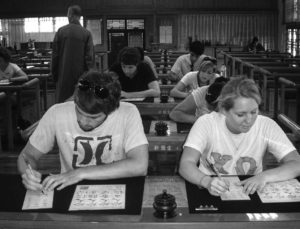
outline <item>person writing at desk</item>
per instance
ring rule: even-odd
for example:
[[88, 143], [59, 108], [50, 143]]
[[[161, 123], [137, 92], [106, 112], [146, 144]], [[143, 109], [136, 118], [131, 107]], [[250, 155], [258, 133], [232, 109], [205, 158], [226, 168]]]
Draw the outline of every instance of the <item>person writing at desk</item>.
[[216, 64], [217, 62], [215, 58], [207, 57], [205, 57], [199, 67], [199, 71], [193, 71], [186, 74], [176, 85], [170, 92], [170, 96], [178, 98], [186, 98], [191, 92], [191, 91], [196, 89], [199, 87], [207, 85], [213, 83], [217, 76], [215, 72]]
[[[183, 155], [181, 159], [179, 172], [185, 179], [192, 183], [205, 188], [213, 195], [218, 196], [222, 193], [228, 190], [228, 185], [221, 179], [217, 177], [211, 177], [214, 173], [206, 162], [209, 161], [213, 164], [219, 174], [224, 175], [254, 175], [251, 177], [240, 182], [243, 187], [244, 192], [248, 194], [252, 194], [256, 191], [261, 191], [267, 183], [286, 180], [296, 177], [300, 175], [300, 156], [281, 128], [272, 119], [258, 114], [261, 101], [261, 97], [257, 85], [252, 80], [241, 77], [236, 77], [228, 82], [222, 89], [218, 102], [219, 112], [214, 112], [201, 116], [195, 123], [192, 128], [184, 145]], [[264, 171], [262, 164], [263, 157], [266, 151], [272, 153], [280, 163], [278, 167]]]
[[22, 81], [26, 81], [29, 79], [28, 78], [27, 74], [23, 71], [21, 69], [18, 65], [15, 64], [10, 62], [11, 60], [11, 56], [9, 52], [6, 48], [0, 46], [0, 82], [11, 82]]
[[215, 82], [210, 85], [199, 87], [195, 90], [187, 97], [175, 107], [169, 114], [170, 118], [176, 122], [189, 123], [193, 123], [201, 116], [216, 110], [217, 106], [217, 99], [223, 87], [229, 79], [222, 77], [218, 77]]
[[[119, 82], [114, 80], [109, 73], [104, 74], [94, 71], [89, 71], [81, 76], [75, 89], [74, 100], [52, 106], [45, 114], [40, 121], [36, 129], [18, 158], [18, 167], [19, 171], [22, 175], [23, 183], [27, 189], [34, 190], [42, 190], [49, 191], [55, 188], [59, 190], [85, 179], [92, 180], [99, 180], [138, 176], [143, 176], [147, 173], [148, 159], [148, 143], [144, 131], [140, 115], [136, 107], [132, 104], [123, 102], [119, 102], [121, 92]], [[61, 173], [53, 175], [51, 174], [41, 182], [41, 174], [36, 170], [37, 166], [37, 162], [41, 156], [49, 152], [55, 144], [56, 141], [59, 149], [61, 168]], [[29, 169], [29, 165], [33, 168]]]
[[141, 57], [139, 51], [135, 48], [126, 47], [120, 51], [119, 58], [119, 62], [111, 66], [110, 71], [115, 73], [117, 78], [120, 82], [122, 90], [121, 96], [125, 98], [158, 97], [160, 96], [160, 88], [157, 79], [154, 74], [151, 68], [147, 63], [141, 62]]

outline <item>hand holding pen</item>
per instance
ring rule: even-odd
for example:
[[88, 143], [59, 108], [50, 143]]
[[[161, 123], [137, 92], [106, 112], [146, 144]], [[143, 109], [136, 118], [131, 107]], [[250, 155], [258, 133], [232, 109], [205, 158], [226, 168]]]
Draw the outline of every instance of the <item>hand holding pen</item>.
[[217, 178], [213, 178], [211, 182], [210, 183], [210, 187], [208, 187], [209, 192], [213, 195], [219, 196], [222, 193], [229, 191], [230, 185], [226, 180], [224, 180], [219, 172], [211, 162], [207, 159], [206, 158], [206, 162], [209, 167], [217, 176]]
[[41, 183], [41, 175], [39, 172], [32, 169], [31, 165], [23, 153], [22, 156], [26, 165], [26, 168], [25, 173], [22, 174], [22, 181], [26, 189], [37, 191], [42, 191], [44, 194], [43, 190], [43, 187]]

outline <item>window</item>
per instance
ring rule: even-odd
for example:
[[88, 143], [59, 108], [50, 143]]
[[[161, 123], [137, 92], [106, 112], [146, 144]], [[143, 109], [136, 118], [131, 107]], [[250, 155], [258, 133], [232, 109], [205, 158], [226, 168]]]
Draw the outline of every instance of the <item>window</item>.
[[25, 21], [24, 30], [25, 28], [25, 33], [30, 33], [39, 32], [39, 25], [38, 18], [26, 18]]
[[128, 19], [127, 22], [127, 28], [128, 30], [133, 29], [144, 29], [144, 19]]
[[95, 45], [100, 44], [102, 44], [102, 19], [88, 19], [87, 21], [86, 28], [91, 32], [93, 39], [94, 46]]
[[160, 26], [159, 35], [160, 39], [160, 43], [171, 44], [172, 44], [172, 26]]
[[295, 22], [300, 22], [300, 0], [286, 0], [285, 3], [285, 21], [286, 23]]
[[125, 29], [125, 20], [118, 20], [112, 19], [114, 20], [107, 20], [107, 29]]
[[288, 29], [287, 30], [287, 52], [291, 53], [294, 56], [299, 56], [300, 54], [300, 41], [299, 43], [300, 35], [300, 29], [290, 28]]
[[68, 24], [68, 18], [66, 17], [56, 17], [54, 18], [55, 32], [61, 27]]

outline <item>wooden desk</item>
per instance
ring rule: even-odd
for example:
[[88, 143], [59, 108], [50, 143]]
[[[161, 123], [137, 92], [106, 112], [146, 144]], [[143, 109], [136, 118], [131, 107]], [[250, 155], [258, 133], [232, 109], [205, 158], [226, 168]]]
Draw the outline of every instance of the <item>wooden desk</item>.
[[[201, 228], [234, 229], [246, 228], [263, 229], [286, 228], [299, 228], [300, 222], [300, 212], [283, 213], [269, 212], [252, 214], [254, 213], [212, 213], [190, 214], [187, 206], [183, 204], [176, 209], [177, 214], [174, 218], [166, 219], [161, 219], [157, 218], [153, 215], [154, 209], [150, 206], [146, 207], [143, 201], [142, 214], [138, 215], [123, 215], [101, 214], [94, 211], [81, 213], [79, 212], [55, 213], [46, 212], [0, 212], [0, 228], [14, 228], [35, 229], [39, 228], [50, 229], [56, 229], [60, 228], [69, 229], [99, 229], [103, 228], [118, 229], [130, 228], [131, 229], [174, 229], [179, 228], [192, 229]], [[179, 200], [180, 196], [184, 199], [184, 190], [182, 190], [182, 184], [184, 184], [179, 177], [147, 177], [145, 182], [144, 200], [156, 195], [149, 193], [145, 195], [145, 191], [149, 190], [152, 191], [154, 186], [160, 191], [160, 187], [166, 187], [171, 193], [176, 195], [176, 200]], [[153, 201], [149, 200], [150, 204]]]
[[36, 96], [37, 106], [36, 106], [38, 118], [40, 118], [40, 94], [39, 79], [35, 78], [23, 83], [15, 83], [7, 85], [0, 85], [0, 92], [2, 91], [6, 93], [7, 95], [6, 106], [7, 120], [7, 124], [8, 144], [8, 150], [12, 150], [14, 146], [13, 140], [13, 136], [12, 115], [12, 97], [14, 92], [18, 92], [17, 93], [18, 100], [17, 98], [18, 105], [18, 111], [19, 115], [21, 112], [21, 99], [20, 95], [21, 91], [30, 88], [35, 87], [35, 92]]
[[168, 116], [171, 111], [181, 100], [175, 100], [171, 97], [169, 97], [169, 102], [165, 103], [161, 103], [160, 100], [160, 98], [147, 98], [141, 101], [136, 101], [128, 99], [129, 100], [124, 100], [130, 102], [136, 105], [142, 116], [146, 115], [151, 116], [161, 116], [163, 117]]

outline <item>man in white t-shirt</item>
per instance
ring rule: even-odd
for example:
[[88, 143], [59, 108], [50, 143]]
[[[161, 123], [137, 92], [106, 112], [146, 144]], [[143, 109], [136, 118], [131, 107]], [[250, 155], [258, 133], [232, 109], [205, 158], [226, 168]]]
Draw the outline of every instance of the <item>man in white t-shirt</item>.
[[[89, 71], [81, 76], [75, 90], [74, 97], [74, 101], [70, 101], [55, 105], [48, 110], [40, 121], [38, 126], [18, 158], [18, 167], [23, 179], [23, 183], [27, 189], [48, 191], [56, 188], [59, 190], [65, 187], [78, 182], [84, 179], [110, 179], [124, 177], [140, 176], [146, 174], [148, 163], [148, 143], [144, 131], [140, 115], [136, 107], [132, 104], [119, 102], [121, 90], [119, 82], [113, 80], [109, 74], [101, 74], [95, 71]], [[59, 150], [61, 166], [61, 174], [47, 176], [41, 183], [41, 174], [35, 170], [39, 158], [44, 154], [48, 153], [53, 147], [57, 143]], [[29, 163], [33, 167], [32, 172], [28, 167]]]
[[194, 71], [199, 69], [199, 67], [206, 55], [203, 54], [204, 50], [204, 45], [199, 41], [195, 41], [193, 42], [192, 42], [190, 47], [189, 49], [190, 53], [188, 54], [184, 54], [178, 57], [175, 62], [171, 69], [171, 73], [170, 74], [171, 78], [174, 82], [179, 80], [185, 75], [189, 72]]

